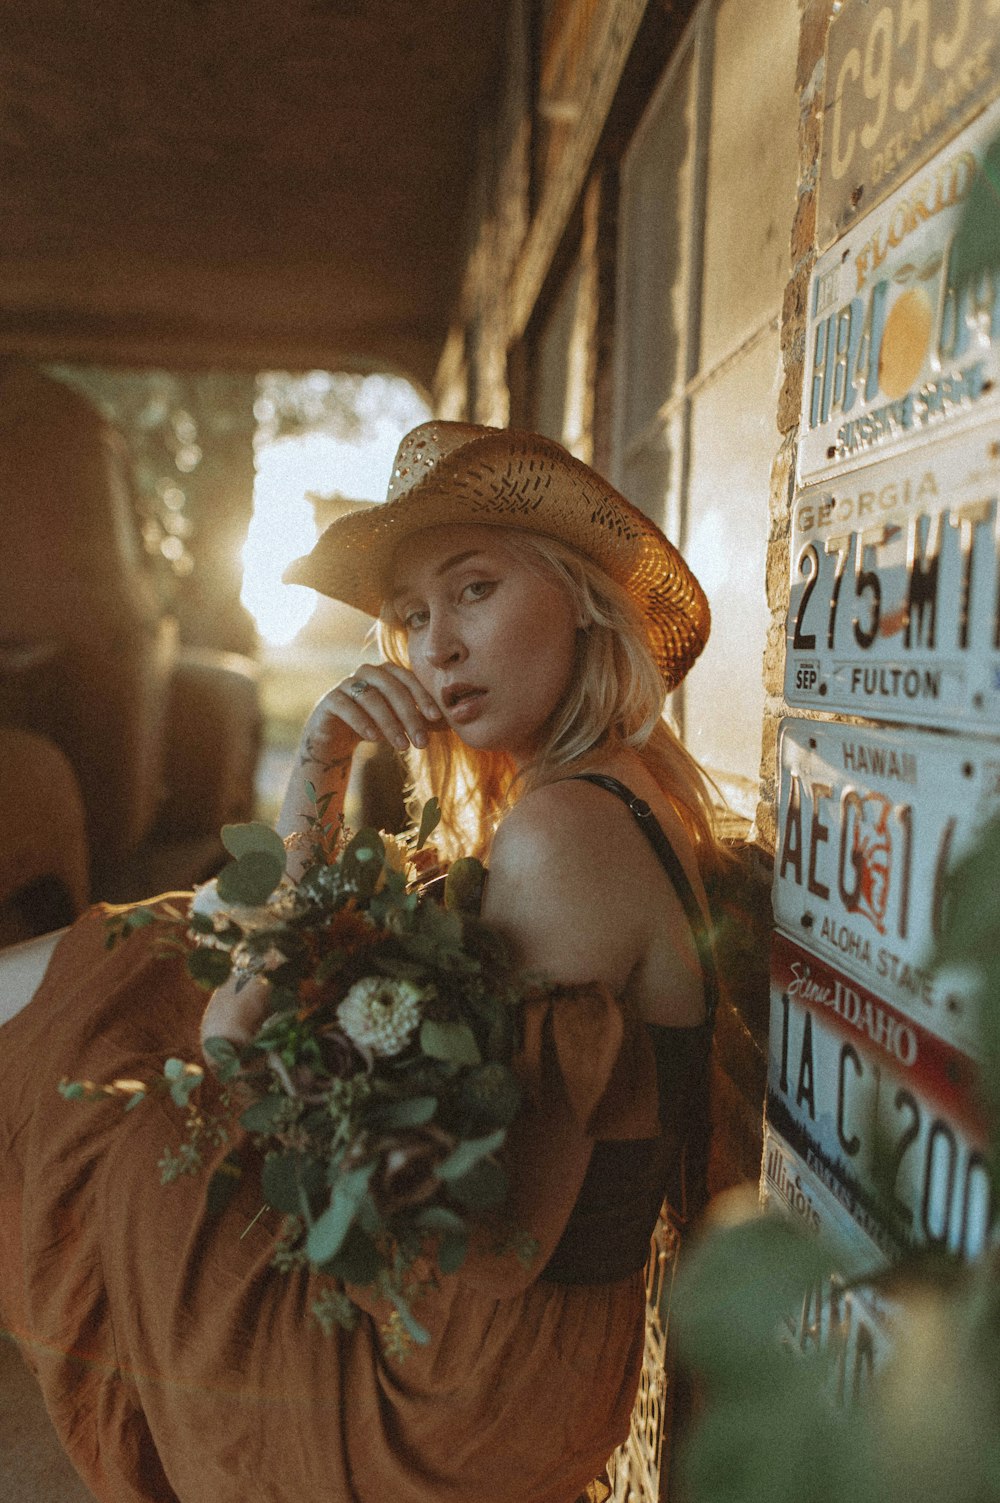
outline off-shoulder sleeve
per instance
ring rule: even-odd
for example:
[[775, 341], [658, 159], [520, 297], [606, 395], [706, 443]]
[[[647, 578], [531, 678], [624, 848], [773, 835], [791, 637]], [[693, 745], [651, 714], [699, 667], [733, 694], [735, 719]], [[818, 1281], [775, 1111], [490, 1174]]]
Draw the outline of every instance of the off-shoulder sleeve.
[[561, 1236], [578, 1196], [596, 1140], [636, 1140], [655, 1137], [659, 1130], [655, 1058], [649, 1036], [640, 1019], [621, 1004], [603, 984], [591, 983], [558, 987], [531, 996], [523, 1006], [521, 1044], [514, 1064], [525, 1094], [522, 1108], [509, 1133], [504, 1154], [511, 1192], [504, 1210], [504, 1230], [538, 1243], [534, 1257], [526, 1263], [513, 1251], [495, 1256], [496, 1236], [484, 1236], [461, 1270], [460, 1279], [479, 1288], [491, 1288], [500, 1296], [517, 1293], [537, 1278]]

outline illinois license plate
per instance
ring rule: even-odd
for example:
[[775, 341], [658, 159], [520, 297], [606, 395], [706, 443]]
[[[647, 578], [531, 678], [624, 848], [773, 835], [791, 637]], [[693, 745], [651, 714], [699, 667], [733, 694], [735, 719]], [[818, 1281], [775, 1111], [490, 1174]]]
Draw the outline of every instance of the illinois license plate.
[[934, 937], [940, 931], [945, 876], [989, 815], [1000, 807], [1000, 746], [976, 738], [786, 719], [780, 729], [779, 821], [773, 893], [776, 926], [788, 936], [917, 1023], [969, 1055], [978, 1052], [978, 1029], [967, 986], [955, 972], [933, 975], [929, 963]]
[[810, 285], [806, 337], [806, 369], [798, 460], [800, 481], [805, 483], [904, 449], [935, 433], [950, 431], [987, 406], [995, 409], [1000, 392], [1000, 279], [987, 275], [959, 285], [953, 248], [963, 209], [1000, 122], [1000, 102], [994, 104], [817, 260]]
[[[992, 1219], [991, 1184], [984, 1153], [982, 1124], [975, 1104], [976, 1066], [966, 1054], [808, 952], [778, 934], [773, 949], [767, 1116], [769, 1124], [790, 1145], [816, 1180], [843, 1207], [866, 1240], [891, 1254], [913, 1245], [933, 1246], [970, 1259], [984, 1250]], [[814, 1191], [817, 1210], [824, 1199]]]
[[1000, 428], [977, 425], [959, 435], [798, 493], [793, 508], [790, 603], [787, 626], [785, 696], [790, 705], [844, 711], [907, 723], [996, 728], [1000, 719]]

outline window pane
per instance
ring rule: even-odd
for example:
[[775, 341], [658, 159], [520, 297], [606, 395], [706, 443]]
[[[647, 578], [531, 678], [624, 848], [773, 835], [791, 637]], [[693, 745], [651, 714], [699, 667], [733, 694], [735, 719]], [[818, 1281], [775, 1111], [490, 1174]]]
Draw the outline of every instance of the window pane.
[[648, 436], [627, 458], [622, 468], [621, 488], [625, 496], [655, 522], [676, 543], [679, 537], [683, 415], [681, 409], [676, 409], [668, 423]]
[[759, 771], [763, 709], [762, 661], [769, 618], [765, 589], [770, 470], [780, 440], [773, 422], [781, 374], [777, 333], [765, 338], [698, 393], [692, 404], [692, 445], [687, 534], [684, 553], [706, 590], [714, 617], [709, 643], [686, 683], [684, 705], [685, 738], [693, 753], [709, 768], [748, 779], [755, 789]]
[[580, 265], [578, 261], [563, 283], [542, 329], [536, 348], [534, 406], [534, 424], [538, 431], [560, 442], [565, 440], [570, 350], [581, 279]]
[[593, 277], [595, 269], [592, 258], [586, 271], [581, 256], [566, 277], [542, 330], [536, 347], [534, 421], [537, 430], [561, 442], [581, 459], [590, 462], [592, 411], [590, 373], [589, 369], [595, 311]]
[[623, 446], [651, 420], [661, 405], [683, 385], [688, 274], [686, 256], [691, 170], [694, 152], [694, 108], [691, 83], [691, 55], [689, 50], [654, 101], [653, 106], [623, 164], [621, 272], [618, 294], [624, 377], [619, 384], [620, 419], [618, 430]]
[[700, 368], [709, 368], [779, 310], [789, 271], [789, 227], [794, 213], [797, 170], [797, 97], [794, 84], [799, 20], [799, 8], [785, 0], [722, 0], [716, 14], [707, 188]]

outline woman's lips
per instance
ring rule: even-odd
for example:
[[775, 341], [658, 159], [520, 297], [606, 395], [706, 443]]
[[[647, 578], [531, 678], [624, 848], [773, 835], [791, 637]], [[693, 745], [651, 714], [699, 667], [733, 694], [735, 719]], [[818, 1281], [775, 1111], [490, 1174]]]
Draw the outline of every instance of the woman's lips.
[[487, 690], [473, 686], [459, 685], [447, 690], [443, 696], [445, 712], [453, 723], [463, 724], [477, 717], [480, 712]]

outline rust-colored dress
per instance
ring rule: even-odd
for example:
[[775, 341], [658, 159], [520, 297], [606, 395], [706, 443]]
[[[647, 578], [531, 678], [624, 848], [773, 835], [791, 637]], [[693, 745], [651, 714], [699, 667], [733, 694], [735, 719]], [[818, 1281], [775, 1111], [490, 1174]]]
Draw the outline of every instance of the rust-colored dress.
[[180, 1136], [179, 1112], [167, 1102], [151, 1101], [126, 1115], [116, 1103], [68, 1103], [56, 1091], [60, 1078], [148, 1077], [171, 1052], [197, 1059], [197, 1032], [205, 995], [190, 983], [179, 960], [156, 956], [148, 927], [110, 953], [104, 949], [104, 912], [96, 908], [67, 933], [32, 1003], [0, 1029], [0, 1316], [36, 1373], [57, 1433], [82, 1478], [102, 1503], [528, 1503], [570, 1503], [598, 1472], [627, 1431], [641, 1360], [644, 1318], [641, 1271], [607, 1284], [557, 1283], [536, 1276], [559, 1242], [584, 1180], [595, 1142], [647, 1141], [658, 1134], [657, 1067], [648, 1032], [601, 988], [574, 988], [528, 1007], [519, 1065], [529, 1100], [510, 1145], [515, 1222], [540, 1240], [534, 1268], [483, 1257], [442, 1282], [416, 1308], [433, 1341], [399, 1359], [386, 1352], [380, 1329], [388, 1311], [371, 1302], [354, 1330], [324, 1336], [310, 1315], [310, 1277], [270, 1267], [276, 1223], [261, 1217], [250, 1174], [219, 1220], [205, 1217], [205, 1173], [161, 1187], [158, 1159]]

